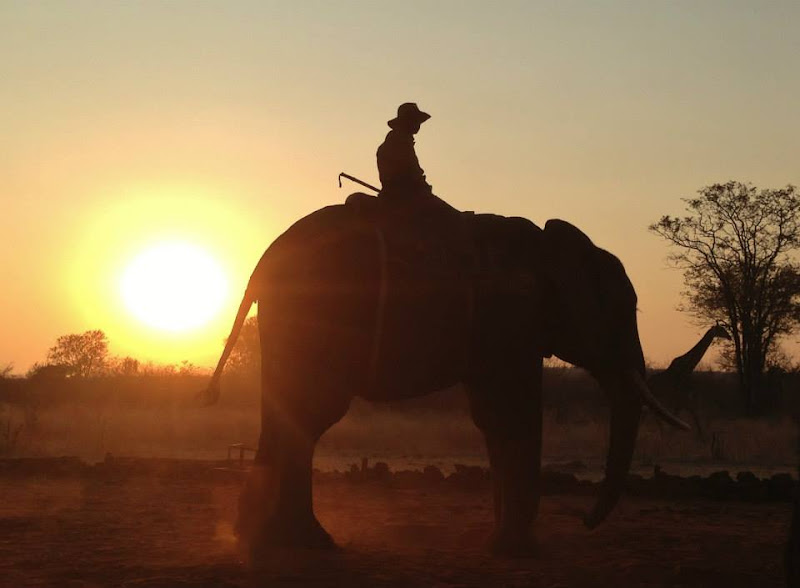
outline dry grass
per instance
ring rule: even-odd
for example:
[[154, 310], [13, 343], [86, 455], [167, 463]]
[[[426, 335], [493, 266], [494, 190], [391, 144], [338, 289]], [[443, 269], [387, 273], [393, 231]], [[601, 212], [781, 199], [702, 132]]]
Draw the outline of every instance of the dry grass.
[[[18, 391], [15, 399], [0, 400], [0, 455], [76, 455], [91, 461], [102, 459], [108, 452], [116, 455], [213, 459], [225, 457], [227, 445], [239, 442], [256, 445], [259, 429], [258, 394], [254, 383], [228, 379], [222, 404], [211, 408], [198, 407], [193, 396], [208, 381], [202, 377], [177, 376], [162, 378], [129, 378], [100, 380], [79, 385]], [[469, 418], [464, 394], [457, 389], [417, 400], [375, 405], [356, 400], [347, 416], [324, 436], [318, 448], [316, 465], [323, 469], [346, 467], [363, 456], [387, 461], [394, 467], [420, 467], [430, 462], [448, 468], [454, 463], [486, 463], [483, 439]], [[651, 416], [643, 418], [634, 461], [638, 468], [678, 464], [723, 468], [795, 470], [796, 429], [790, 418], [754, 419], [730, 418], [717, 404], [703, 414], [706, 437], [660, 428]], [[608, 427], [602, 394], [588, 377], [576, 370], [556, 369], [546, 373], [544, 456], [546, 462], [582, 461], [594, 472], [600, 471], [607, 446]], [[706, 376], [704, 382], [714, 384], [717, 399], [726, 397], [725, 378]]]
[[[12, 430], [20, 426], [17, 438], [5, 453], [17, 455], [77, 455], [91, 461], [102, 459], [107, 454], [135, 456], [215, 459], [225, 457], [227, 445], [238, 442], [256, 444], [259, 428], [258, 410], [229, 407], [204, 408], [180, 406], [153, 407], [69, 406], [62, 405], [39, 411], [35, 427], [25, 425], [24, 410], [7, 407], [3, 413]], [[317, 466], [325, 469], [342, 468], [364, 456], [387, 461], [395, 467], [419, 467], [427, 463], [437, 463], [449, 468], [454, 462], [479, 463], [485, 462], [482, 436], [465, 413], [422, 412], [414, 414], [397, 414], [383, 407], [372, 409], [366, 404], [346, 417], [324, 436], [318, 449]], [[709, 436], [703, 439], [694, 434], [662, 429], [649, 419], [642, 422], [634, 460], [641, 467], [678, 463], [747, 469], [791, 469], [795, 459], [795, 427], [789, 419], [775, 421], [742, 419], [712, 421]], [[546, 462], [580, 461], [597, 471], [605, 455], [608, 430], [607, 420], [600, 418], [575, 422], [558, 422], [551, 411], [545, 417], [543, 453]], [[712, 450], [712, 435], [716, 438], [716, 454]]]

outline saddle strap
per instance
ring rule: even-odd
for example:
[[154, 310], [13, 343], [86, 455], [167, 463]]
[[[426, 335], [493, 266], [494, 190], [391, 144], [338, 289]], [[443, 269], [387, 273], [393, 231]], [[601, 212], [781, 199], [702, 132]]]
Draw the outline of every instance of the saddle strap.
[[374, 391], [377, 383], [378, 373], [380, 365], [380, 357], [388, 293], [388, 254], [385, 236], [382, 229], [377, 225], [373, 225], [378, 244], [380, 267], [380, 279], [378, 297], [376, 306], [375, 329], [373, 336], [373, 341], [370, 359], [369, 376], [369, 392]]

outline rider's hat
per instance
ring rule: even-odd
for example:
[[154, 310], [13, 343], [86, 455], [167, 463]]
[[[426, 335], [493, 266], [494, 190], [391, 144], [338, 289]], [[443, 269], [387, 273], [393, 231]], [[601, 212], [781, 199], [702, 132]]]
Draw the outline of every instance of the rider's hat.
[[416, 103], [405, 103], [398, 106], [397, 117], [387, 122], [390, 127], [394, 129], [402, 122], [411, 122], [420, 124], [431, 118], [430, 115], [424, 112], [420, 111]]

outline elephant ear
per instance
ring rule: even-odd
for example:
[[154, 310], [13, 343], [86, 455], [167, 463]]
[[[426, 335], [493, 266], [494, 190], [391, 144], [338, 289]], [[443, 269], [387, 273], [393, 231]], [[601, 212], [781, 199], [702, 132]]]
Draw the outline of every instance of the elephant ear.
[[593, 243], [580, 229], [565, 221], [558, 219], [551, 219], [546, 222], [543, 235], [543, 245], [545, 249], [546, 257], [552, 266], [552, 273], [555, 279], [563, 281], [564, 285], [574, 285], [580, 283], [582, 276], [582, 269], [596, 261], [600, 252], [605, 253], [597, 247]]
[[603, 285], [611, 271], [622, 268], [621, 263], [611, 254], [595, 246], [583, 232], [568, 222], [556, 218], [546, 222], [542, 240], [542, 272], [547, 280], [550, 313], [547, 328], [551, 352], [566, 361], [584, 367], [589, 367], [586, 360], [592, 353], [588, 346], [595, 345], [603, 336], [603, 324], [608, 317], [603, 316], [607, 311], [606, 301], [607, 293]]

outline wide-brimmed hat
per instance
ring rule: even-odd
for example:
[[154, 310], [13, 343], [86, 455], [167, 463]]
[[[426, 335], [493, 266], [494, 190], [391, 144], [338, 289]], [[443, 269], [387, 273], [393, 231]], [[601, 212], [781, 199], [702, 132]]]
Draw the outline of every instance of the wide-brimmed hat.
[[387, 122], [387, 125], [394, 129], [399, 123], [403, 122], [422, 123], [431, 118], [430, 115], [424, 112], [420, 111], [416, 103], [404, 103], [399, 106], [397, 112], [397, 117]]

